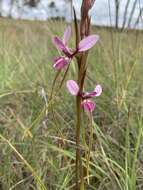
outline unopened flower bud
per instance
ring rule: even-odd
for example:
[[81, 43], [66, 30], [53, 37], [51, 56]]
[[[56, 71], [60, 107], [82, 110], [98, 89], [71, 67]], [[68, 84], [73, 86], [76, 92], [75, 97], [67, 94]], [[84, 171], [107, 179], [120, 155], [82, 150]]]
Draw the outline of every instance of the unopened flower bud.
[[95, 1], [95, 0], [83, 0], [81, 11], [81, 15], [84, 20], [87, 16], [89, 11], [93, 6]]

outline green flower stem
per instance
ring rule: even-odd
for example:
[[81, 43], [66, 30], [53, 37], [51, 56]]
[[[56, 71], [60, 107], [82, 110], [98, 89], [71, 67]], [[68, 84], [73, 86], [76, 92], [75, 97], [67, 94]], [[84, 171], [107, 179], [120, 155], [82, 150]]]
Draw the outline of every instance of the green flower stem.
[[76, 133], [76, 186], [77, 190], [79, 190], [79, 185], [80, 175], [81, 167], [82, 167], [80, 163], [81, 159], [80, 146], [80, 137], [81, 121], [81, 97], [79, 96], [78, 95], [76, 99], [77, 111], [77, 118]]

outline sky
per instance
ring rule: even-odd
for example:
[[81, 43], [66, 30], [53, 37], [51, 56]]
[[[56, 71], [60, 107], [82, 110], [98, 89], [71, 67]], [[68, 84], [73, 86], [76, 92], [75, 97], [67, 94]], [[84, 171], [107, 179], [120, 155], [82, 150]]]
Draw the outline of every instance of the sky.
[[[65, 21], [70, 21], [71, 19], [71, 15], [70, 4], [66, 2], [63, 0], [43, 0], [38, 4], [36, 8], [31, 8], [27, 6], [23, 6], [22, 4], [22, 0], [18, 0], [18, 3], [13, 5], [13, 7], [11, 7], [11, 0], [1, 0], [0, 11], [2, 16], [5, 16], [12, 15], [10, 16], [16, 19], [22, 18], [20, 19], [41, 20], [46, 20], [51, 17], [55, 17], [59, 16], [63, 17], [67, 20]], [[92, 17], [92, 23], [98, 25], [110, 26], [114, 26], [115, 24], [115, 6], [114, 1], [116, 0], [96, 0], [93, 8], [92, 9], [90, 13]], [[138, 17], [140, 11], [140, 7], [143, 8], [143, 0], [136, 0], [138, 1], [136, 5], [135, 11], [133, 15], [132, 21], [130, 27], [135, 28], [139, 28], [143, 29], [143, 27], [142, 16], [140, 19], [140, 23], [136, 26], [135, 24]], [[123, 23], [125, 7], [127, 2], [127, 0], [120, 0], [121, 6], [120, 5], [119, 16], [119, 26], [122, 27]], [[73, 0], [73, 3], [75, 7], [77, 14], [78, 18], [80, 18], [80, 8], [82, 0]], [[129, 7], [128, 7], [126, 19], [129, 20], [130, 15], [135, 0], [130, 0]], [[55, 8], [49, 9], [49, 4], [53, 1], [55, 2]], [[109, 10], [109, 4], [111, 9]], [[140, 1], [140, 5], [139, 7], [139, 3]], [[111, 15], [111, 17], [108, 16]]]

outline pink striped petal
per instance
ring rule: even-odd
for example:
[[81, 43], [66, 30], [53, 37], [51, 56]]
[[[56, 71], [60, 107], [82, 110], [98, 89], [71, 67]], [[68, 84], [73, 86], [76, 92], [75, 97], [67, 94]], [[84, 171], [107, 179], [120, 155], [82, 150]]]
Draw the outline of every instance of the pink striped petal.
[[85, 98], [90, 98], [100, 96], [102, 92], [102, 88], [101, 85], [97, 85], [94, 90], [93, 92], [88, 92], [90, 93], [86, 92], [83, 96]]
[[94, 92], [96, 92], [96, 95], [94, 96], [100, 96], [102, 92], [102, 88], [101, 85], [98, 84], [95, 88]]
[[66, 47], [64, 43], [63, 44], [62, 40], [57, 37], [54, 37], [52, 40], [53, 44], [57, 47], [56, 48], [62, 51], [66, 51]]
[[59, 70], [65, 67], [65, 66], [69, 64], [70, 60], [67, 58], [63, 57], [59, 57], [55, 59], [55, 62], [53, 66], [55, 69]]
[[63, 40], [63, 42], [66, 46], [71, 36], [71, 27], [69, 27], [71, 26], [67, 27], [64, 33]]
[[73, 80], [68, 80], [66, 84], [68, 91], [74, 96], [78, 95], [79, 91], [79, 87], [77, 83]]
[[87, 112], [91, 112], [89, 113], [93, 112], [96, 106], [96, 104], [92, 101], [89, 99], [85, 100], [84, 99], [82, 103], [81, 104], [82, 108]]
[[79, 44], [78, 48], [78, 52], [81, 52], [86, 51], [93, 47], [97, 42], [99, 40], [99, 36], [97, 35], [91, 35], [87, 37], [80, 41]]
[[66, 56], [70, 58], [72, 54], [72, 52], [62, 41], [62, 40], [57, 37], [54, 37], [52, 41], [53, 41], [53, 43], [56, 47], [58, 49], [63, 52]]

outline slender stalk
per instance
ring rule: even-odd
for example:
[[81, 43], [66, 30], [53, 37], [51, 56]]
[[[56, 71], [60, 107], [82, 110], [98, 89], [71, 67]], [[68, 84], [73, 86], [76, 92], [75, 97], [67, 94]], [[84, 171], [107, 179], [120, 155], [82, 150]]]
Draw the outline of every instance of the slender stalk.
[[[82, 98], [81, 96], [77, 96], [76, 99], [77, 118], [76, 129], [76, 190], [84, 190], [84, 176], [82, 162], [82, 157], [80, 149], [80, 135], [82, 123], [81, 112], [81, 104]], [[76, 47], [78, 50], [78, 45], [81, 38], [81, 40], [85, 37], [89, 35], [90, 31], [90, 18], [88, 14], [89, 10], [93, 5], [95, 0], [90, 1], [84, 0], [82, 1], [81, 12], [81, 17], [80, 28], [77, 21], [75, 10], [73, 8], [74, 12], [74, 22], [75, 26], [76, 42]], [[86, 52], [81, 54], [81, 56], [77, 57], [78, 73], [78, 81], [79, 91], [81, 95], [83, 91], [83, 89], [86, 73], [87, 67], [87, 63], [88, 51]]]
[[[77, 190], [79, 190], [81, 185], [84, 186], [83, 184], [84, 178], [83, 173], [82, 162], [82, 158], [79, 146], [80, 144], [80, 133], [82, 124], [81, 111], [81, 96], [77, 96], [76, 100], [77, 116], [76, 133], [76, 148], [77, 146], [76, 153], [76, 182]], [[83, 92], [83, 88], [85, 79], [86, 71], [86, 64], [87, 60], [88, 52], [87, 53], [83, 53], [80, 59], [78, 59], [79, 70], [78, 71], [78, 83], [80, 90], [79, 90], [81, 94]], [[80, 174], [80, 178], [79, 176]], [[79, 182], [80, 180], [80, 184]]]
[[[78, 96], [76, 98], [76, 110], [77, 114], [76, 133], [76, 163], [75, 161], [76, 169], [75, 167], [76, 171], [75, 170], [76, 174], [76, 190], [79, 190], [79, 184], [80, 170], [80, 166], [81, 166], [80, 162], [81, 158], [80, 149], [80, 137], [81, 121], [81, 105], [80, 107], [81, 102], [81, 98], [82, 97]], [[75, 32], [76, 38], [76, 43], [75, 41], [76, 48], [78, 48], [78, 44], [80, 40], [79, 29], [79, 28], [76, 15], [75, 9], [73, 7], [74, 19]], [[80, 87], [80, 70], [81, 58], [77, 57], [78, 69], [78, 81]]]
[[77, 117], [76, 132], [76, 189], [79, 190], [79, 181], [80, 177], [79, 179], [80, 173], [80, 165], [81, 167], [80, 163], [81, 159], [80, 146], [80, 137], [81, 121], [81, 97], [79, 96], [78, 95], [76, 99], [77, 113]]
[[87, 181], [89, 185], [89, 166], [90, 158], [91, 154], [90, 156], [91, 152], [93, 143], [93, 131], [94, 133], [93, 128], [93, 122], [92, 124], [93, 119], [91, 113], [89, 116], [89, 128], [90, 130], [89, 143], [87, 155]]

